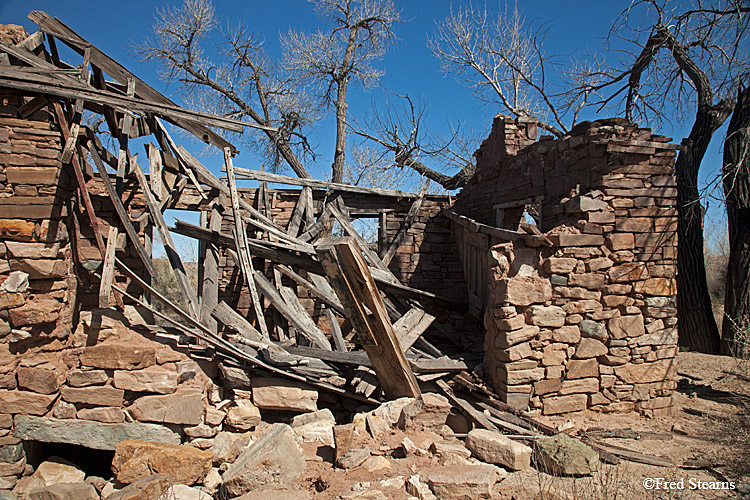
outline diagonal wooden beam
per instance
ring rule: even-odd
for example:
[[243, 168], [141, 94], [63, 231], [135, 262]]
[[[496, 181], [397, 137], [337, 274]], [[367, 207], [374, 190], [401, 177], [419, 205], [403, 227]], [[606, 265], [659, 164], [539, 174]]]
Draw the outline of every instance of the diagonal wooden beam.
[[[382, 387], [390, 398], [407, 397], [422, 398], [418, 383], [402, 350], [374, 280], [354, 238], [328, 238], [321, 241], [316, 247], [318, 257], [338, 296], [347, 311], [347, 316], [357, 330], [357, 338], [362, 343], [375, 370]], [[367, 306], [373, 314], [369, 315], [365, 313], [363, 306]]]
[[135, 159], [131, 158], [131, 167], [143, 192], [147, 207], [155, 226], [156, 226], [176, 280], [183, 296], [190, 309], [191, 314], [197, 319], [200, 317], [200, 310], [196, 293], [191, 286], [181, 259], [177, 251], [166, 223], [160, 210], [157, 202], [154, 198], [151, 192], [145, 175]]
[[151, 260], [139, 238], [138, 235], [129, 218], [126, 210], [117, 194], [106, 169], [97, 151], [96, 143], [89, 139], [88, 144], [88, 149], [100, 174], [102, 180], [109, 196], [124, 228], [135, 249], [137, 254], [143, 263], [147, 271], [152, 277], [158, 274]]

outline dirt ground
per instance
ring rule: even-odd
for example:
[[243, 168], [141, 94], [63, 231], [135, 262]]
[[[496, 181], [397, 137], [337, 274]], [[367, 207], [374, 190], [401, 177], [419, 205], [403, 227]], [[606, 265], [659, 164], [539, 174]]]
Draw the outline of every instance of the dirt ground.
[[[748, 418], [740, 420], [737, 413], [750, 408], [750, 383], [731, 372], [749, 373], [745, 367], [738, 367], [732, 358], [694, 353], [679, 353], [678, 389], [675, 394], [676, 416], [668, 418], [646, 418], [635, 414], [602, 414], [588, 411], [568, 417], [550, 418], [538, 417], [542, 421], [572, 433], [593, 429], [622, 430], [627, 429], [643, 433], [662, 433], [656, 436], [646, 435], [639, 439], [599, 438], [602, 442], [673, 461], [674, 467], [659, 467], [622, 460], [619, 465], [605, 465], [600, 473], [584, 478], [563, 478], [546, 475], [534, 469], [512, 473], [495, 485], [492, 498], [496, 500], [645, 499], [750, 498], [750, 484], [747, 477], [737, 477], [750, 454], [747, 428]], [[408, 499], [403, 481], [426, 468], [440, 465], [438, 458], [427, 451], [432, 442], [456, 439], [425, 431], [403, 433], [395, 430], [378, 443], [363, 435], [355, 446], [369, 446], [373, 452], [382, 454], [382, 458], [346, 471], [333, 467], [333, 448], [306, 444], [307, 472], [302, 485], [317, 499]], [[670, 488], [645, 489], [649, 478], [676, 483]], [[400, 443], [406, 436], [421, 450], [404, 456]], [[737, 442], [735, 434], [745, 432], [744, 439]], [[367, 466], [384, 468], [369, 471]], [[731, 487], [731, 481], [735, 489], [709, 489]]]

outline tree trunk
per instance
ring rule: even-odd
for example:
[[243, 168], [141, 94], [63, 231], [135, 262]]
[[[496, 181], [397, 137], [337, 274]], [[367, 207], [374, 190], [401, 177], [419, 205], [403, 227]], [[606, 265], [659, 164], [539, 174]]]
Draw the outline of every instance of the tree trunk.
[[750, 339], [750, 160], [748, 156], [750, 152], [750, 87], [739, 91], [736, 105], [727, 132], [727, 137], [725, 141], [722, 173], [727, 212], [730, 253], [728, 265], [721, 349], [724, 354], [747, 355]]
[[703, 216], [698, 187], [698, 171], [712, 136], [728, 116], [723, 102], [716, 106], [699, 105], [694, 124], [687, 139], [683, 141], [682, 148], [675, 164], [678, 193], [677, 198], [678, 222], [678, 255], [677, 304], [679, 324], [679, 344], [695, 351], [706, 353], [715, 353], [719, 351], [720, 339], [719, 332], [713, 313], [707, 284], [703, 248]]
[[345, 79], [338, 84], [337, 98], [335, 103], [336, 115], [336, 137], [334, 157], [332, 168], [332, 182], [337, 183], [343, 182], [343, 177], [345, 162], [345, 156], [346, 138], [347, 132], [346, 128], [347, 108], [346, 100], [347, 85], [348, 81]]

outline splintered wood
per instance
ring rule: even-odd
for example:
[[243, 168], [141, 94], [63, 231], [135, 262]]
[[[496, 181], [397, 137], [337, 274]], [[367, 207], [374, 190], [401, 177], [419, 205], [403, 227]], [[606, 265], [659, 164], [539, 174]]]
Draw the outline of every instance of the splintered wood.
[[[376, 285], [354, 239], [323, 239], [316, 248], [320, 261], [336, 292], [347, 311], [348, 316], [358, 331], [358, 340], [364, 347], [380, 381], [387, 395], [394, 398], [407, 396], [416, 398], [422, 396], [417, 381], [403, 353]], [[364, 304], [371, 310], [373, 316], [368, 316], [364, 310]]]
[[[29, 97], [17, 111], [23, 120], [49, 108], [62, 135], [61, 161], [71, 172], [86, 218], [94, 237], [98, 265], [90, 264], [92, 279], [98, 279], [98, 306], [109, 307], [113, 296], [118, 307], [136, 303], [151, 311], [156, 317], [233, 366], [253, 371], [253, 376], [280, 375], [359, 401], [376, 403], [380, 397], [421, 397], [418, 380], [433, 380], [469, 368], [465, 360], [450, 358], [423, 337], [450, 335], [437, 318], [441, 310], [465, 310], [463, 302], [401, 283], [389, 266], [412, 233], [428, 184], [417, 194], [298, 178], [235, 167], [232, 160], [238, 149], [207, 126], [238, 132], [254, 124], [186, 109], [169, 100], [59, 20], [37, 10], [29, 16], [42, 30], [18, 45], [0, 41], [0, 84]], [[173, 138], [172, 124], [222, 151], [226, 180], [219, 178]], [[161, 280], [152, 257], [154, 227], [166, 254], [169, 272], [176, 282], [174, 298], [158, 291], [151, 279]], [[198, 286], [192, 283], [171, 233], [198, 239], [200, 257]], [[170, 228], [165, 211], [188, 203], [200, 213], [200, 226], [178, 221]], [[357, 228], [357, 217], [370, 217], [380, 224], [377, 253]], [[86, 111], [102, 117], [99, 122], [115, 142], [111, 149], [80, 117]], [[133, 139], [145, 137], [146, 167], [139, 165]], [[57, 43], [65, 44], [78, 59], [72, 63], [60, 61]], [[255, 199], [238, 186], [238, 180], [257, 182]], [[94, 212], [93, 196], [105, 200], [107, 219]], [[266, 185], [271, 182], [292, 185], [295, 189], [273, 190]], [[345, 231], [345, 239], [329, 239], [334, 226]], [[283, 209], [277, 206], [279, 193], [286, 199]], [[226, 288], [227, 273], [231, 275], [233, 290]], [[395, 221], [399, 226], [395, 233], [386, 230]]]

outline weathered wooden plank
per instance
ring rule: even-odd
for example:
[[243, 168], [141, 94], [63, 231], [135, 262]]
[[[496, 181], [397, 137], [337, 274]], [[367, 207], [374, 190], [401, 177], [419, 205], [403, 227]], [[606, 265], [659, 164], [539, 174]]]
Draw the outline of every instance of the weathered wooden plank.
[[[87, 47], [91, 47], [91, 62], [99, 67], [122, 84], [126, 83], [128, 78], [135, 78], [133, 74], [113, 59], [105, 54], [63, 23], [42, 11], [32, 11], [28, 17], [45, 31], [59, 38], [72, 48], [80, 53]], [[213, 144], [220, 148], [234, 147], [219, 135], [200, 123], [177, 120], [177, 124], [192, 133], [202, 141]], [[141, 80], [136, 79], [138, 93], [137, 96], [141, 98], [156, 101], [163, 104], [174, 105], [174, 103]]]
[[[347, 311], [347, 316], [358, 329], [358, 336], [361, 340], [363, 334], [371, 336], [370, 341], [363, 343], [384, 391], [391, 397], [420, 397], [421, 393], [416, 379], [401, 348], [374, 280], [364, 259], [353, 237], [322, 240], [316, 248], [319, 259], [339, 298]], [[365, 314], [363, 304], [372, 311], [371, 317]]]
[[231, 148], [225, 148], [224, 153], [225, 163], [228, 176], [230, 197], [234, 221], [234, 237], [236, 244], [236, 249], [240, 259], [241, 269], [246, 283], [250, 291], [251, 298], [256, 316], [261, 332], [266, 339], [270, 339], [264, 315], [253, 276], [255, 271], [248, 251], [246, 237], [246, 230], [242, 220], [240, 209], [239, 200], [235, 180]]
[[[42, 109], [46, 106], [50, 104], [50, 100], [46, 96], [42, 94], [38, 94], [32, 99], [18, 108], [17, 111], [17, 115], [23, 119], [26, 119], [32, 115], [36, 112]], [[66, 143], [67, 145], [67, 138]]]
[[335, 295], [331, 292], [319, 288], [314, 284], [304, 278], [286, 266], [278, 264], [274, 266], [284, 275], [290, 278], [298, 284], [306, 288], [316, 297], [322, 300], [325, 304], [338, 312], [342, 315], [346, 315], [343, 306]]
[[316, 238], [323, 230], [327, 225], [329, 221], [331, 214], [327, 204], [319, 216], [317, 221], [309, 227], [306, 227], [306, 231], [297, 238], [302, 241], [307, 242], [312, 240]]
[[428, 179], [420, 190], [419, 196], [412, 204], [401, 227], [382, 259], [383, 263], [388, 266], [400, 246], [406, 237], [408, 232], [415, 220], [418, 212], [424, 200], [426, 192], [431, 181]]
[[407, 352], [411, 347], [435, 320], [434, 316], [427, 313], [422, 309], [414, 307], [401, 317], [394, 325], [394, 329], [404, 352]]
[[282, 184], [302, 186], [321, 189], [328, 191], [337, 191], [373, 195], [402, 198], [418, 198], [417, 194], [388, 189], [368, 188], [346, 184], [336, 183], [312, 179], [305, 179], [247, 169], [236, 167], [236, 174], [241, 177], [252, 180], [267, 181]]
[[137, 233], [134, 228], [120, 199], [117, 195], [109, 177], [108, 173], [97, 151], [97, 147], [93, 141], [89, 139], [88, 144], [88, 149], [100, 174], [100, 176], [123, 226], [140, 259], [151, 276], [155, 276], [157, 272], [151, 261], [151, 257], [147, 253], [140, 240]]
[[378, 215], [378, 253], [382, 260], [385, 255], [388, 249], [387, 232], [387, 212], [381, 211]]
[[118, 229], [114, 225], [110, 227], [102, 270], [99, 293], [99, 307], [104, 308], [109, 307], [110, 297], [112, 289], [112, 283], [114, 276], [114, 265], [115, 251], [117, 244]]
[[156, 199], [160, 201], [160, 202], [164, 200], [166, 194], [164, 185], [162, 179], [162, 160], [161, 153], [158, 147], [149, 142], [146, 146], [147, 156], [149, 160], [149, 178], [151, 191]]
[[193, 124], [200, 122], [208, 123], [213, 126], [237, 132], [241, 131], [245, 126], [254, 126], [248, 122], [241, 122], [191, 110], [172, 105], [166, 105], [156, 102], [133, 98], [83, 85], [79, 82], [71, 82], [60, 78], [57, 72], [46, 75], [15, 67], [0, 67], [0, 75], [3, 79], [3, 86], [25, 91], [42, 93], [59, 97], [74, 99], [78, 99], [107, 107], [114, 107], [145, 114], [150, 113], [161, 116], [177, 123], [185, 129], [192, 128]]
[[338, 319], [331, 309], [327, 308], [325, 310], [327, 319], [331, 328], [334, 344], [337, 350], [344, 353], [348, 352], [348, 351], [344, 337], [343, 337]]
[[130, 164], [142, 191], [152, 220], [156, 227], [162, 242], [176, 280], [183, 296], [189, 306], [191, 313], [195, 319], [200, 318], [200, 309], [196, 293], [191, 285], [181, 259], [177, 251], [163, 216], [156, 201], [151, 192], [145, 175], [135, 159], [131, 158]]
[[311, 194], [311, 189], [308, 187], [304, 187], [299, 196], [294, 208], [287, 227], [287, 232], [290, 236], [295, 237], [298, 235], [301, 223], [303, 218], [303, 214], [307, 211], [307, 206], [308, 198], [304, 193], [309, 191]]
[[384, 273], [383, 275], [395, 282], [398, 281], [393, 274], [383, 262], [377, 254], [371, 250], [366, 242], [351, 224], [347, 217], [332, 203], [328, 205], [332, 214], [341, 225], [347, 235], [354, 239], [364, 254], [371, 265], [379, 269]]
[[496, 425], [491, 422], [483, 413], [477, 410], [467, 401], [456, 396], [455, 395], [450, 387], [443, 380], [436, 380], [435, 383], [453, 405], [457, 406], [468, 418], [483, 428], [499, 432], [499, 430]]
[[[186, 174], [200, 195], [204, 200], [208, 199], [203, 189], [199, 183], [194, 172], [190, 165], [183, 161], [181, 163], [183, 170]], [[154, 118], [154, 123], [175, 153], [179, 155], [177, 144], [172, 139], [166, 128], [158, 118]]]
[[267, 300], [269, 300], [275, 309], [281, 313], [289, 323], [295, 327], [299, 332], [320, 348], [328, 351], [332, 350], [330, 344], [320, 330], [316, 327], [313, 329], [299, 317], [295, 310], [285, 302], [280, 293], [268, 279], [266, 276], [259, 272], [255, 272], [254, 277], [259, 290]]
[[244, 337], [257, 342], [268, 342], [259, 331], [252, 326], [249, 322], [233, 309], [226, 302], [222, 301], [214, 307], [211, 313], [213, 317], [226, 326], [234, 330]]
[[[199, 284], [202, 288], [201, 305], [201, 320], [209, 329], [215, 332], [217, 331], [217, 325], [213, 319], [212, 312], [218, 304], [219, 282], [220, 278], [219, 259], [220, 253], [218, 245], [210, 242], [204, 242], [206, 248], [205, 255], [205, 259], [202, 266], [203, 270], [203, 281]], [[210, 230], [217, 231], [221, 230], [223, 206], [219, 199], [214, 199], [208, 225]]]
[[[199, 179], [206, 184], [227, 196], [230, 196], [229, 187], [212, 173], [196, 159], [184, 148], [180, 144], [177, 147], [181, 159], [190, 165]], [[289, 236], [283, 229], [278, 226], [270, 219], [266, 217], [240, 197], [239, 202], [240, 207], [250, 213], [252, 220], [252, 224], [271, 234], [280, 238], [281, 240], [305, 246], [305, 243]]]

